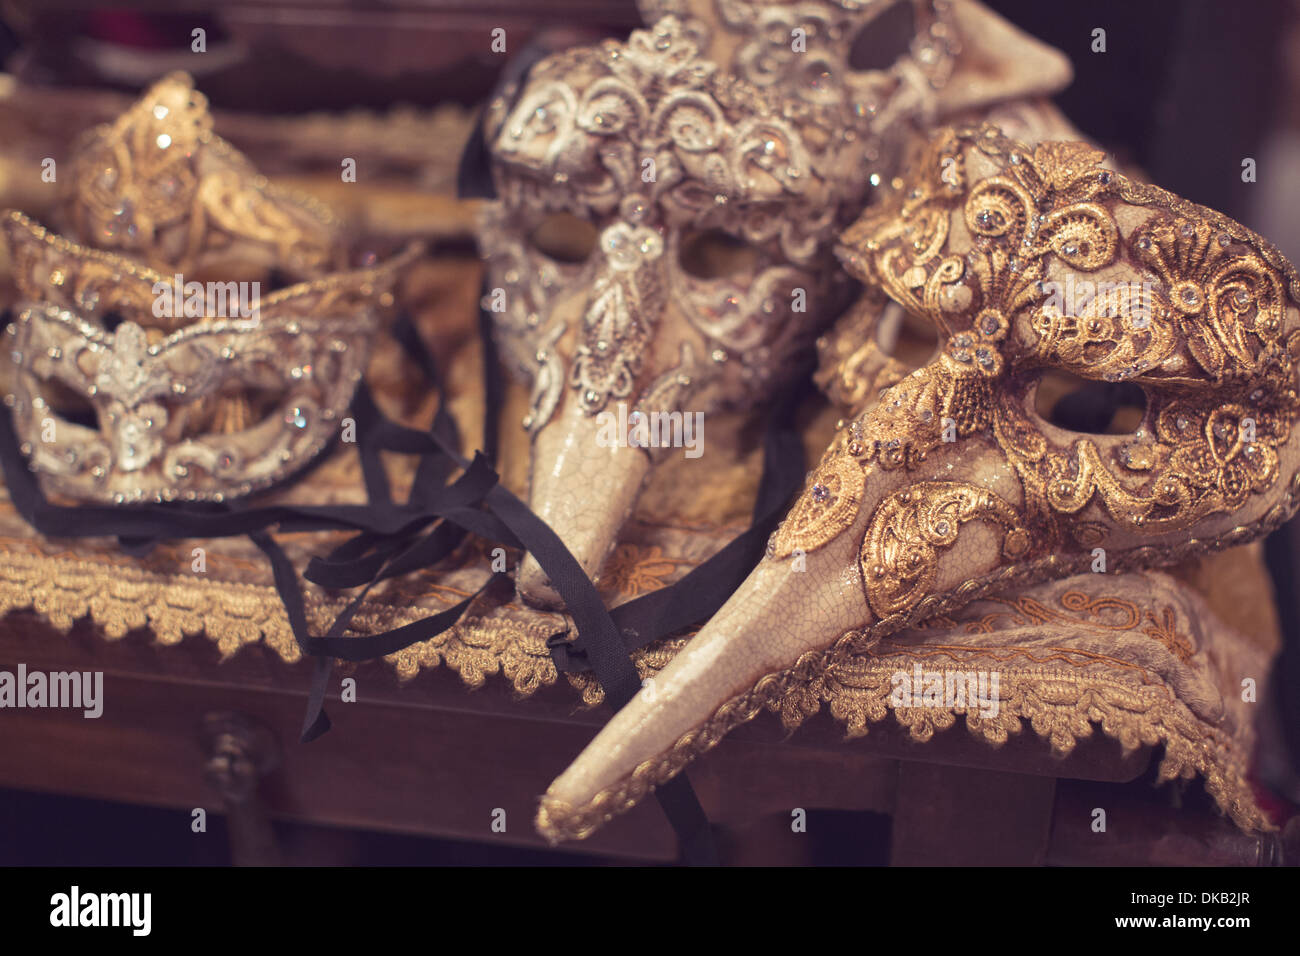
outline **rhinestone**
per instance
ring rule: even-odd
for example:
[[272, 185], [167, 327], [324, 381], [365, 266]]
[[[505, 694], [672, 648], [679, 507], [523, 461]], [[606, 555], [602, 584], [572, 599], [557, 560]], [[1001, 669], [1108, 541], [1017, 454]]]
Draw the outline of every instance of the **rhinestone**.
[[1180, 230], [1181, 235], [1186, 238], [1191, 238], [1194, 234], [1195, 231], [1192, 225], [1188, 224], [1184, 224]]
[[583, 399], [588, 404], [593, 404], [598, 401], [599, 397], [598, 393], [593, 390], [588, 390], [584, 392]]
[[1239, 289], [1234, 294], [1233, 298], [1235, 303], [1239, 306], [1244, 306], [1249, 302], [1250, 298], [1249, 294], [1244, 290]]
[[716, 363], [720, 363], [725, 362], [727, 358], [727, 354], [725, 350], [718, 348], [720, 349], [714, 349], [711, 354], [711, 359]]
[[940, 520], [935, 526], [935, 531], [941, 536], [946, 536], [949, 532], [951, 527], [948, 521], [944, 520]]
[[621, 203], [620, 210], [622, 217], [631, 223], [638, 223], [643, 220], [648, 208], [644, 200], [638, 196], [628, 196]]
[[850, 455], [854, 457], [860, 456], [864, 452], [864, 447], [860, 441], [852, 441], [847, 445], [847, 450]]
[[1143, 235], [1136, 242], [1137, 247], [1142, 250], [1147, 250], [1153, 245], [1149, 236]]
[[985, 368], [991, 368], [994, 364], [994, 360], [993, 353], [988, 348], [981, 348], [976, 351], [977, 359], [980, 365]]
[[1230, 244], [1231, 240], [1228, 234], [1224, 233], [1220, 233], [1217, 237], [1218, 244], [1222, 247], [1226, 247]]
[[295, 407], [287, 412], [284, 419], [286, 423], [295, 428], [302, 429], [307, 426], [307, 419], [301, 408]]
[[985, 315], [981, 320], [980, 329], [984, 334], [990, 336], [996, 333], [999, 324], [994, 316], [990, 315]]
[[964, 363], [969, 363], [971, 360], [971, 356], [970, 352], [964, 349], [958, 349], [953, 351], [952, 356], [955, 360]]
[[970, 335], [963, 332], [955, 336], [953, 341], [956, 346], [963, 348], [967, 348], [971, 346], [973, 341]]
[[811, 489], [811, 495], [814, 502], [819, 503], [824, 503], [830, 499], [831, 495], [830, 490], [826, 485], [819, 482], [814, 484]]
[[156, 143], [159, 149], [168, 149], [172, 143], [172, 139], [169, 134], [164, 133], [157, 136]]
[[1102, 171], [1097, 178], [1102, 185], [1109, 185], [1112, 180], [1112, 174], [1108, 171]]
[[1262, 399], [1263, 393], [1261, 389], [1257, 389], [1250, 394], [1250, 399], [1257, 402]]
[[1073, 257], [1079, 254], [1079, 246], [1074, 243], [1067, 243], [1062, 250], [1064, 255]]
[[51, 347], [47, 349], [46, 355], [52, 360], [59, 360], [62, 356], [62, 352], [60, 348], [56, 347]]

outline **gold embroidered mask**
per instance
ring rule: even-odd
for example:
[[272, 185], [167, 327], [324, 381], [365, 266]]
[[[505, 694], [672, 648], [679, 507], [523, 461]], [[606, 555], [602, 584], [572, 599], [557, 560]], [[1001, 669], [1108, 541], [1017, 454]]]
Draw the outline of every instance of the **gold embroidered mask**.
[[[841, 428], [753, 574], [644, 692], [620, 712], [546, 794], [538, 824], [552, 838], [582, 835], [633, 803], [766, 704], [824, 678], [829, 665], [895, 631], [978, 598], [1073, 573], [1108, 573], [1179, 561], [1267, 533], [1288, 518], [1296, 504], [1300, 435], [1297, 430], [1300, 277], [1267, 241], [1222, 215], [1106, 169], [1101, 152], [1079, 142], [1047, 142], [1030, 149], [987, 127], [943, 130], [917, 151], [888, 197], [845, 232], [839, 251], [849, 271], [937, 329], [937, 353]], [[1052, 424], [1036, 411], [1035, 392], [1049, 373], [1133, 385], [1145, 396], [1141, 421], [1123, 435], [1076, 433]]]
[[347, 266], [341, 224], [324, 204], [271, 185], [240, 152], [215, 133], [206, 98], [194, 88], [189, 74], [173, 73], [155, 83], [119, 119], [87, 131], [74, 146], [68, 187], [55, 222], [67, 236], [87, 245], [128, 255], [158, 270], [230, 279], [251, 269], [279, 269], [293, 279], [313, 278]]

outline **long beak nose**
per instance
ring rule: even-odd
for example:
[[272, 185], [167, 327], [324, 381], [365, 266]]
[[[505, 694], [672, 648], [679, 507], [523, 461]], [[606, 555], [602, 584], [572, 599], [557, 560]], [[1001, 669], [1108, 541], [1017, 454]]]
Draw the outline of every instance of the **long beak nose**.
[[[560, 413], [535, 436], [532, 459], [534, 463], [530, 491], [530, 508], [551, 526], [593, 581], [633, 507], [652, 464], [646, 450], [609, 438], [621, 434], [602, 416], [585, 414], [569, 394]], [[543, 569], [530, 554], [522, 561], [517, 577], [517, 590], [526, 601], [542, 607], [560, 607], [561, 600]], [[617, 408], [609, 408], [609, 415], [617, 419]]]
[[[991, 488], [940, 481], [918, 484], [914, 471], [868, 467], [858, 508], [850, 523], [819, 548], [765, 559], [691, 642], [621, 710], [544, 795], [537, 819], [538, 831], [553, 841], [583, 837], [681, 770], [687, 762], [781, 695], [786, 685], [825, 668], [825, 652], [845, 635], [869, 629], [872, 641], [903, 626], [897, 602], [912, 600], [920, 587], [931, 593], [944, 591], [998, 567], [1014, 511], [996, 491], [1018, 501], [1018, 492], [995, 445], [977, 440], [962, 442], [966, 474], [986, 475]], [[931, 454], [926, 474], [948, 477], [943, 454]], [[919, 520], [927, 526], [932, 548], [912, 537]], [[792, 515], [810, 499], [826, 496], [814, 483]], [[930, 497], [923, 503], [915, 494], [919, 487]], [[877, 549], [864, 561], [860, 548]]]
[[[778, 671], [806, 651], [826, 645], [870, 617], [854, 555], [857, 535], [846, 533], [826, 547], [806, 557], [806, 571], [797, 557], [764, 560], [692, 641], [611, 720], [573, 764], [549, 787], [536, 820], [539, 831], [551, 841], [584, 837], [606, 820], [636, 803], [651, 787], [677, 772], [675, 746], [719, 712], [719, 705], [744, 695], [764, 675]], [[742, 703], [733, 710], [734, 723], [706, 731], [720, 735], [757, 713]]]

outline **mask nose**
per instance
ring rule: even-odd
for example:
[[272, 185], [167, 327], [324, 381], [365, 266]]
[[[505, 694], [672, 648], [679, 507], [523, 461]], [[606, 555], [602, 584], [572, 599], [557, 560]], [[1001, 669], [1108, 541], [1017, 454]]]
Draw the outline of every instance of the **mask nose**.
[[[601, 416], [619, 414], [617, 404], [632, 397], [667, 299], [659, 265], [665, 247], [659, 231], [641, 224], [618, 221], [605, 228], [598, 239], [602, 260], [592, 283], [567, 381], [569, 392], [558, 415], [534, 436], [530, 507], [555, 530], [589, 575], [595, 577], [631, 511], [652, 464], [644, 449], [613, 445], [601, 439], [605, 426]], [[543, 571], [530, 554], [521, 565], [516, 581], [521, 594], [533, 604], [555, 607], [561, 600]]]

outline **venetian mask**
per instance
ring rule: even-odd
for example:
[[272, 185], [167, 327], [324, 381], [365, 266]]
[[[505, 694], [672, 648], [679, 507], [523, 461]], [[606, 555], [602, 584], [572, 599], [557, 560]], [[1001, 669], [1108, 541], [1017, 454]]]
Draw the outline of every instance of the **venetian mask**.
[[[238, 282], [204, 284], [199, 291], [122, 257], [82, 247], [44, 229], [19, 213], [10, 212], [3, 222], [19, 293], [5, 345], [12, 384], [7, 400], [21, 446], [47, 489], [78, 499], [118, 503], [147, 500], [224, 500], [273, 484], [301, 469], [338, 434], [399, 270], [412, 259], [408, 253], [374, 269], [338, 273], [242, 301]], [[160, 311], [161, 302], [178, 304]]]
[[[1029, 148], [988, 126], [943, 130], [917, 150], [897, 188], [846, 232], [838, 250], [849, 272], [936, 330], [934, 355], [884, 390], [839, 431], [751, 577], [641, 694], [621, 710], [544, 797], [539, 826], [553, 838], [583, 834], [631, 804], [764, 706], [800, 686], [812, 712], [828, 667], [889, 634], [977, 599], [1072, 574], [1112, 573], [1180, 561], [1265, 534], [1291, 516], [1300, 490], [1297, 359], [1300, 354], [1300, 277], [1271, 245], [1235, 221], [1108, 169], [1100, 152], [1080, 142], [1046, 142]], [[1036, 394], [1050, 375], [1126, 387], [1139, 397], [1140, 415], [1123, 434], [1089, 434], [1055, 424], [1039, 411]]]
[[204, 96], [194, 89], [190, 76], [176, 72], [158, 81], [116, 120], [87, 131], [75, 144], [57, 226], [68, 236], [93, 247], [122, 253], [161, 271], [171, 270], [196, 279], [200, 273], [228, 280], [252, 268], [278, 271], [292, 279], [316, 277], [347, 266], [342, 224], [328, 208], [315, 200], [271, 185], [238, 150], [213, 132], [213, 121]]
[[[684, 445], [684, 430], [716, 409], [751, 407], [808, 368], [814, 334], [834, 314], [848, 287], [830, 255], [831, 242], [864, 201], [869, 163], [883, 159], [895, 121], [921, 109], [952, 72], [954, 25], [946, 4], [905, 3], [915, 22], [899, 57], [880, 69], [854, 70], [847, 62], [852, 42], [886, 4], [818, 1], [798, 4], [734, 3], [673, 4], [675, 13], [628, 37], [554, 55], [533, 66], [522, 89], [506, 91], [489, 109], [486, 125], [498, 198], [484, 209], [479, 240], [488, 265], [486, 304], [507, 362], [533, 385], [525, 426], [532, 434], [531, 508], [556, 530], [589, 574], [596, 575], [656, 458]], [[518, 586], [525, 597], [546, 605], [558, 599], [531, 557], [519, 568]]]

